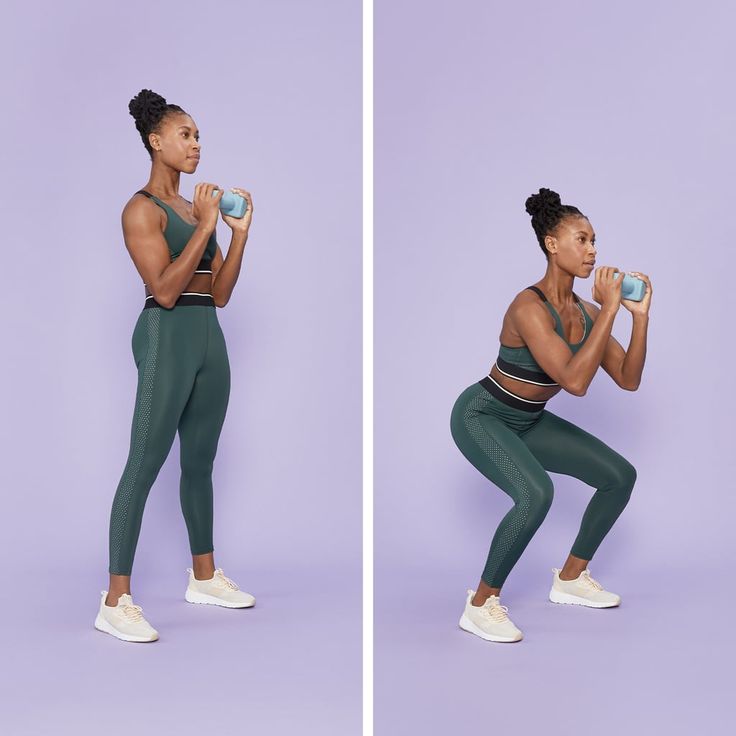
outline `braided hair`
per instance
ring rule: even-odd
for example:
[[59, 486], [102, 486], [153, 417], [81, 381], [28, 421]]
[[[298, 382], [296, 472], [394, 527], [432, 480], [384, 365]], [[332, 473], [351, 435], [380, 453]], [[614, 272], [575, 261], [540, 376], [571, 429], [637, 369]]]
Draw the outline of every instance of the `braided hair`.
[[168, 104], [162, 96], [148, 89], [142, 89], [129, 103], [129, 113], [135, 120], [136, 127], [152, 160], [153, 152], [148, 137], [150, 133], [159, 133], [161, 124], [165, 117], [171, 113], [186, 113], [182, 108], [174, 104]]
[[571, 205], [562, 205], [559, 194], [547, 188], [540, 188], [539, 192], [528, 197], [525, 204], [526, 212], [532, 216], [531, 224], [540, 245], [548, 261], [549, 255], [544, 243], [545, 236], [554, 232], [561, 221], [566, 217], [571, 215], [582, 217], [586, 217], [579, 209]]

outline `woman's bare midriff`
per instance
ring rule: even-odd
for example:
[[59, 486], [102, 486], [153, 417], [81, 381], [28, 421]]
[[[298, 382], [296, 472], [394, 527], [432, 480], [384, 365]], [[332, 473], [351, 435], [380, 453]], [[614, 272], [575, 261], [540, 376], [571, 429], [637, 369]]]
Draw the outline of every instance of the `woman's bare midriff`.
[[[183, 292], [193, 292], [211, 294], [212, 282], [212, 274], [194, 274], [191, 280], [183, 290]], [[147, 285], [145, 288], [145, 295], [149, 296], [151, 293]]]

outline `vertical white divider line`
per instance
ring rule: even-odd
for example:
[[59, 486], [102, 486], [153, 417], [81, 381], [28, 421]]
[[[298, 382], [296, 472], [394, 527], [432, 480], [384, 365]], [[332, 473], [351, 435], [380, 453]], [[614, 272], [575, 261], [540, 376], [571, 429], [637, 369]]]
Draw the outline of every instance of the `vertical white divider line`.
[[373, 736], [373, 656], [374, 630], [373, 603], [374, 599], [373, 582], [373, 538], [374, 534], [373, 517], [373, 434], [374, 428], [373, 403], [373, 191], [373, 0], [363, 0], [363, 128], [362, 133], [363, 155], [362, 163], [363, 183], [363, 252], [363, 284], [362, 288], [363, 356], [363, 476], [362, 499], [363, 537], [362, 552], [363, 558], [362, 601], [363, 645], [362, 649], [363, 675], [363, 736]]

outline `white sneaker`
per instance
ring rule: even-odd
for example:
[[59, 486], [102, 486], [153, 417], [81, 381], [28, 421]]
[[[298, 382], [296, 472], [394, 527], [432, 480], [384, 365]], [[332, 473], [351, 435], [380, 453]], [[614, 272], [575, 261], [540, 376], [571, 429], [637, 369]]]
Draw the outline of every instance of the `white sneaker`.
[[196, 580], [192, 568], [186, 568], [189, 575], [189, 582], [185, 594], [186, 601], [193, 603], [212, 604], [232, 608], [241, 608], [252, 607], [255, 603], [255, 598], [250, 594], [240, 590], [238, 586], [230, 579], [225, 576], [221, 568], [216, 569], [212, 579], [206, 580]]
[[592, 578], [588, 569], [583, 570], [578, 578], [569, 581], [561, 580], [559, 576], [560, 569], [552, 568], [554, 574], [552, 587], [549, 596], [549, 600], [556, 603], [575, 604], [597, 608], [601, 608], [618, 606], [620, 602], [620, 596], [614, 593], [605, 591], [602, 585]]
[[124, 641], [135, 642], [149, 642], [157, 640], [159, 636], [158, 632], [149, 624], [143, 616], [141, 607], [133, 604], [131, 594], [124, 594], [120, 596], [116, 606], [107, 606], [105, 602], [108, 591], [102, 590], [101, 595], [100, 608], [94, 623], [96, 629], [112, 635]]
[[459, 627], [486, 640], [498, 642], [513, 642], [521, 640], [523, 636], [521, 631], [513, 624], [507, 615], [508, 607], [500, 605], [500, 596], [491, 595], [482, 606], [474, 606], [471, 602], [476, 591], [468, 589], [465, 608], [459, 622]]

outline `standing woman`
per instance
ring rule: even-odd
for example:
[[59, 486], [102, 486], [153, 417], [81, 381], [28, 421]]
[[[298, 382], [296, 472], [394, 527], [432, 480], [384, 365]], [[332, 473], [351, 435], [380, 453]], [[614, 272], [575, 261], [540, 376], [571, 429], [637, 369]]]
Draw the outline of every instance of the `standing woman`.
[[232, 189], [248, 201], [244, 218], [221, 215], [233, 232], [226, 259], [216, 241], [216, 227], [222, 190], [211, 183], [197, 183], [192, 203], [179, 195], [180, 173], [194, 174], [200, 158], [199, 132], [192, 118], [183, 109], [145, 88], [128, 105], [153, 164], [147, 184], [130, 198], [121, 215], [125, 244], [145, 286], [145, 301], [132, 335], [132, 352], [139, 371], [129, 453], [112, 505], [109, 532], [109, 591], [103, 591], [95, 627], [124, 641], [153, 641], [159, 638], [131, 597], [130, 576], [146, 498], [179, 432], [181, 464], [180, 501], [187, 528], [193, 562], [185, 595], [186, 601], [238, 608], [253, 606], [255, 600], [214, 566], [212, 533], [213, 519], [212, 468], [229, 398], [230, 372], [225, 341], [215, 309], [227, 304], [238, 278], [253, 211], [251, 194], [239, 188]]
[[[517, 295], [504, 315], [498, 357], [488, 376], [466, 389], [455, 402], [451, 418], [451, 434], [462, 453], [482, 473], [515, 501], [495, 532], [477, 591], [468, 590], [460, 627], [489, 641], [520, 641], [523, 633], [509, 620], [507, 607], [500, 605], [500, 589], [545, 516], [553, 499], [553, 483], [547, 471], [573, 476], [596, 489], [583, 516], [579, 532], [563, 568], [554, 568], [550, 601], [601, 608], [619, 605], [620, 598], [592, 578], [586, 566], [627, 503], [637, 476], [632, 464], [596, 437], [545, 409], [545, 403], [562, 389], [583, 397], [600, 365], [622, 389], [637, 390], [645, 362], [648, 319], [652, 290], [648, 276], [631, 271], [647, 284], [642, 302], [621, 299], [622, 274], [616, 279], [617, 268], [603, 266], [596, 269], [592, 295], [601, 308], [580, 299], [572, 290], [575, 277], [588, 278], [594, 269], [596, 255], [595, 236], [589, 220], [575, 207], [562, 204], [558, 194], [544, 187], [526, 200], [526, 210], [548, 264], [543, 278]], [[621, 304], [631, 313], [633, 321], [630, 342], [626, 352], [610, 332]]]

